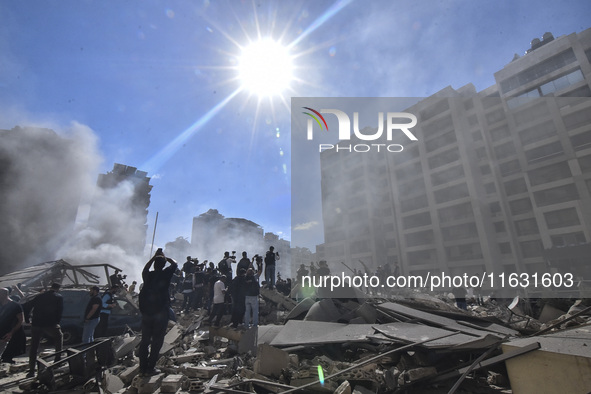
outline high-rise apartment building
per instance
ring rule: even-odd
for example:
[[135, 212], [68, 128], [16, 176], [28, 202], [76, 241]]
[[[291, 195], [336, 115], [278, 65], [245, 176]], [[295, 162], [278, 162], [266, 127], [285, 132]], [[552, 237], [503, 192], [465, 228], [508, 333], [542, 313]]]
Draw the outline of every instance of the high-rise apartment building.
[[517, 56], [495, 75], [496, 84], [478, 93], [471, 84], [458, 89], [446, 88], [405, 110], [417, 116], [418, 123], [412, 130], [419, 140], [406, 145], [402, 152], [354, 153], [334, 149], [321, 152], [321, 175], [325, 242], [322, 248], [325, 259], [336, 269], [341, 261], [362, 269], [361, 262], [371, 270], [385, 264], [398, 265], [402, 274], [423, 274], [443, 271], [450, 274], [475, 274], [485, 272], [568, 272], [591, 279], [591, 266], [587, 261], [591, 247], [591, 29], [556, 38], [549, 33], [531, 42], [531, 48], [522, 56]]

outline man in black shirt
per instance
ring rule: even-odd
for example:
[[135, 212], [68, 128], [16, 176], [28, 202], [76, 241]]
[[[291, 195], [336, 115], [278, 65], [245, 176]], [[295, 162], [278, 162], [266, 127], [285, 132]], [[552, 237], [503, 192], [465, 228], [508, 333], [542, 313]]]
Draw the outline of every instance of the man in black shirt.
[[102, 303], [101, 297], [99, 296], [100, 288], [97, 286], [92, 286], [90, 289], [90, 299], [87, 304], [84, 315], [84, 321], [82, 337], [82, 343], [90, 343], [94, 341], [94, 333], [99, 321], [100, 314]]
[[28, 377], [34, 376], [35, 372], [37, 354], [40, 341], [43, 334], [48, 336], [54, 341], [56, 353], [55, 360], [57, 363], [61, 358], [61, 352], [63, 345], [63, 335], [59, 324], [61, 320], [63, 311], [63, 299], [59, 292], [60, 284], [53, 283], [50, 289], [38, 295], [33, 299], [25, 304], [25, 309], [33, 314], [31, 330], [31, 344], [29, 356], [29, 370]]
[[274, 247], [270, 246], [269, 250], [266, 252], [265, 259], [265, 277], [266, 285], [269, 289], [273, 289], [275, 284], [275, 276], [276, 262], [280, 257], [278, 252], [274, 252]]
[[232, 281], [230, 285], [230, 291], [232, 298], [232, 311], [231, 316], [232, 328], [237, 328], [239, 324], [243, 323], [245, 311], [245, 283], [244, 283], [246, 271], [245, 269], [239, 269], [236, 277]]
[[14, 363], [13, 358], [25, 352], [26, 348], [26, 337], [22, 326], [24, 319], [24, 315], [22, 307], [16, 302], [10, 299], [8, 288], [0, 288], [0, 354], [3, 362]]
[[[177, 268], [177, 263], [172, 259], [166, 257], [160, 247], [156, 253], [146, 264], [142, 272], [143, 286], [139, 296], [139, 307], [142, 314], [142, 336], [138, 353], [140, 365], [140, 375], [145, 376], [157, 374], [159, 370], [155, 368], [167, 329], [170, 305], [169, 288], [172, 276]], [[154, 270], [150, 271], [151, 264], [154, 264]], [[167, 262], [171, 264], [166, 268], [164, 268]]]
[[249, 326], [252, 320], [252, 325], [258, 326], [259, 320], [259, 300], [260, 286], [258, 280], [261, 273], [259, 272], [255, 273], [253, 269], [249, 268], [246, 273], [244, 284], [245, 305], [244, 322], [244, 326]]

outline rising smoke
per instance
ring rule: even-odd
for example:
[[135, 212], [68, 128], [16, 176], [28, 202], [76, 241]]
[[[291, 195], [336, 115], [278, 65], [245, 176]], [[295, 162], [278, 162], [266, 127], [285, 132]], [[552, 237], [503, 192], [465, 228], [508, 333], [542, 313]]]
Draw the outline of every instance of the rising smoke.
[[[138, 261], [145, 259], [126, 252], [127, 235], [133, 235], [137, 225], [145, 234], [145, 228], [137, 217], [136, 211], [128, 208], [131, 202], [131, 188], [128, 182], [123, 182], [114, 189], [104, 190], [96, 187], [98, 169], [102, 159], [97, 147], [97, 138], [91, 129], [74, 122], [70, 128], [57, 133], [50, 129], [34, 127], [16, 127], [11, 130], [0, 130], [0, 186], [0, 215], [4, 222], [0, 229], [0, 238], [3, 242], [0, 252], [0, 275], [43, 262], [62, 259], [74, 265], [108, 263], [129, 271], [138, 271]], [[93, 216], [100, 218], [100, 224], [89, 228], [87, 218], [80, 218], [78, 214], [79, 206], [89, 205], [92, 200]]]

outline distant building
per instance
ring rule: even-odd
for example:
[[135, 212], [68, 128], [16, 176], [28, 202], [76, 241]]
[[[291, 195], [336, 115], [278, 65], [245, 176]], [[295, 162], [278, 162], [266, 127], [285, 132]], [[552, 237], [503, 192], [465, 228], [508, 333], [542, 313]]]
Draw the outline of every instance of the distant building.
[[143, 254], [146, 243], [147, 219], [148, 209], [150, 202], [152, 186], [146, 172], [138, 170], [134, 167], [115, 163], [112, 171], [105, 174], [99, 174], [97, 182], [98, 191], [92, 203], [89, 216], [88, 226], [99, 231], [99, 236], [95, 241], [96, 245], [107, 244], [119, 246], [127, 253], [140, 256]]
[[419, 141], [407, 143], [401, 153], [357, 154], [332, 149], [321, 153], [322, 198], [325, 241], [316, 251], [336, 267], [341, 260], [359, 269], [363, 262], [371, 271], [384, 264], [400, 265], [401, 273], [418, 274], [445, 272], [451, 274], [481, 274], [485, 272], [570, 272], [590, 279], [591, 201], [591, 29], [556, 38], [547, 32], [541, 39], [535, 39], [525, 55], [519, 56], [495, 74], [496, 84], [478, 93], [471, 84], [458, 89], [446, 88], [406, 110], [418, 117], [418, 125], [412, 129]]
[[217, 209], [211, 209], [206, 212], [198, 216], [193, 218], [193, 224], [191, 240], [192, 251], [201, 261], [207, 259], [216, 263], [221, 259], [225, 251], [231, 252], [234, 251], [240, 260], [242, 251], [247, 251], [249, 258], [255, 254], [259, 254], [264, 250], [263, 237], [264, 231], [259, 225], [247, 219], [235, 218], [227, 218], [219, 213]]

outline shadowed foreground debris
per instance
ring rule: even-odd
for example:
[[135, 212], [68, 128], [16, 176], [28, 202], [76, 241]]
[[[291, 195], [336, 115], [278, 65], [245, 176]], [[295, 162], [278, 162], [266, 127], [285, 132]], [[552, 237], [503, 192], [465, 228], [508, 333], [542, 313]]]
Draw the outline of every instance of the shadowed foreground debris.
[[382, 299], [366, 299], [353, 295], [347, 298], [306, 298], [298, 302], [273, 290], [261, 289], [260, 327], [232, 329], [228, 326], [230, 315], [224, 316], [221, 327], [207, 327], [204, 310], [183, 314], [177, 310], [177, 322], [170, 322], [157, 367], [162, 373], [140, 378], [136, 353], [141, 333], [130, 331], [126, 334], [95, 342], [91, 350], [81, 345], [63, 351], [67, 357], [58, 364], [51, 363], [53, 353], [40, 354], [41, 373], [37, 377], [25, 379], [27, 357], [18, 357], [16, 365], [2, 365], [0, 391], [10, 393], [66, 392], [71, 393], [99, 392], [104, 393], [188, 393], [192, 392], [263, 393], [315, 392], [322, 393], [510, 393], [549, 392], [587, 393], [591, 383], [591, 337], [587, 307], [584, 301], [577, 301], [564, 311], [547, 303], [545, 324], [524, 313], [512, 299], [508, 306], [488, 300], [482, 305], [471, 305], [468, 311], [458, 310], [446, 296], [437, 297], [415, 292]]

